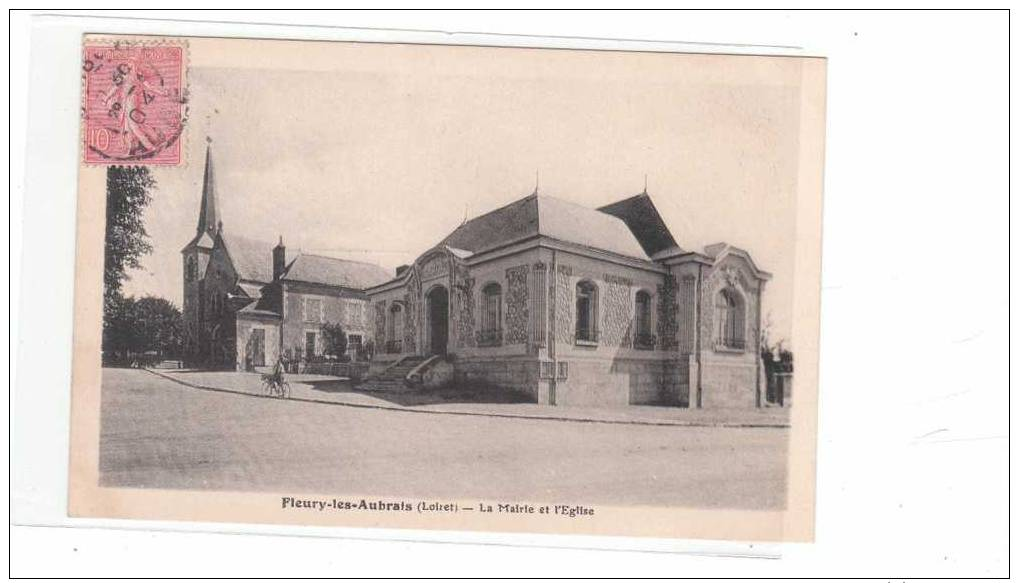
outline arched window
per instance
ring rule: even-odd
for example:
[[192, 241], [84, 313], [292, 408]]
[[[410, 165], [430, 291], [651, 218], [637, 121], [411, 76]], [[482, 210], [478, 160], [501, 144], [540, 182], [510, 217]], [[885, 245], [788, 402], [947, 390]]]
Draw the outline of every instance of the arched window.
[[744, 309], [742, 299], [734, 289], [728, 288], [720, 291], [716, 297], [716, 345], [726, 348], [741, 350], [745, 348], [744, 329]]
[[598, 299], [597, 288], [593, 282], [585, 280], [578, 282], [576, 289], [576, 340], [583, 342], [598, 342]]
[[635, 300], [635, 324], [634, 347], [642, 349], [650, 349], [654, 347], [655, 340], [653, 335], [652, 324], [652, 311], [651, 296], [649, 292], [641, 290], [636, 293]]
[[404, 313], [403, 306], [399, 303], [394, 303], [391, 307], [389, 312], [386, 349], [388, 353], [398, 353], [402, 352], [402, 341], [404, 326]]
[[185, 273], [185, 277], [187, 281], [194, 281], [197, 277], [197, 260], [195, 256], [192, 255], [187, 258], [186, 262]]
[[480, 331], [478, 337], [479, 344], [488, 346], [501, 344], [502, 340], [502, 290], [500, 284], [492, 282], [482, 288], [482, 303], [480, 313]]

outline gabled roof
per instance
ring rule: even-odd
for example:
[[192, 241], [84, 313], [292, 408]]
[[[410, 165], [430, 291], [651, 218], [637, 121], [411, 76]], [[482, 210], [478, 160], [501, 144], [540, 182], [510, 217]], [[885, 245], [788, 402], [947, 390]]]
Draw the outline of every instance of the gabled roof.
[[724, 242], [719, 242], [705, 247], [704, 254], [712, 259], [716, 264], [729, 255], [733, 255], [743, 258], [748, 264], [755, 277], [765, 280], [771, 279], [771, 274], [759, 268], [747, 251]]
[[677, 264], [691, 262], [696, 262], [711, 266], [719, 264], [727, 256], [731, 255], [740, 257], [747, 262], [754, 277], [765, 281], [771, 279], [772, 274], [759, 268], [747, 251], [723, 242], [705, 246], [703, 253], [691, 251], [684, 251], [678, 248], [664, 250], [656, 254], [654, 259], [669, 264]]
[[226, 235], [221, 233], [220, 238], [240, 279], [245, 280], [266, 283], [272, 282], [271, 251], [273, 244], [235, 235]]
[[239, 292], [243, 293], [248, 298], [257, 300], [262, 298], [262, 286], [264, 285], [244, 282], [239, 282], [237, 286]]
[[471, 252], [475, 254], [538, 235], [631, 257], [647, 260], [648, 256], [625, 223], [617, 217], [567, 201], [544, 195], [533, 194], [505, 206], [467, 221], [452, 232], [438, 245]]
[[262, 292], [265, 285], [247, 282], [238, 282], [236, 289], [229, 296], [232, 301], [235, 305], [241, 306], [237, 311], [237, 316], [259, 316], [263, 317], [267, 316], [277, 318], [282, 316], [274, 308], [273, 303], [268, 295], [264, 295]]
[[202, 231], [195, 235], [195, 236], [181, 251], [185, 251], [193, 247], [199, 247], [208, 249], [212, 249], [215, 243], [213, 237], [208, 232]]
[[650, 257], [662, 250], [679, 247], [648, 194], [644, 192], [637, 195], [600, 208], [597, 210], [617, 217], [624, 221], [637, 239], [646, 254]]
[[377, 285], [392, 278], [392, 274], [375, 264], [309, 254], [300, 254], [288, 266], [281, 279], [292, 281], [296, 281], [343, 287], [359, 290]]

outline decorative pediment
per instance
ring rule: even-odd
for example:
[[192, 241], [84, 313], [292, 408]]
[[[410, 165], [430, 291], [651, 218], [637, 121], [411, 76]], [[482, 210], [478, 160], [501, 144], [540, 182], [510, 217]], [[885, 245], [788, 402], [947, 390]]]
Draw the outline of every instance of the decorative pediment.
[[738, 289], [744, 292], [750, 292], [756, 289], [756, 285], [749, 275], [746, 269], [732, 262], [728, 262], [717, 267], [710, 277], [712, 284], [712, 288], [717, 289], [728, 287]]
[[742, 249], [723, 243], [719, 243], [705, 248], [705, 252], [714, 257], [714, 264], [723, 266], [732, 265], [732, 262], [738, 262], [745, 266], [744, 277], [748, 276], [760, 280], [768, 280], [772, 277], [770, 273], [760, 270], [748, 252]]
[[449, 259], [447, 254], [440, 252], [435, 252], [421, 259], [418, 267], [421, 279], [429, 279], [442, 276], [447, 275], [449, 270]]

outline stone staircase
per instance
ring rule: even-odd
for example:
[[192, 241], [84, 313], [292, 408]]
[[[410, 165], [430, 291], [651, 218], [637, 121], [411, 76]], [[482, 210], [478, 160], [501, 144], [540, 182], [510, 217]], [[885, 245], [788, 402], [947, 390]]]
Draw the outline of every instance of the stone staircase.
[[406, 383], [406, 377], [411, 371], [425, 360], [425, 357], [417, 356], [409, 356], [402, 359], [392, 366], [376, 376], [368, 377], [357, 387], [362, 390], [375, 391], [405, 391], [409, 389]]

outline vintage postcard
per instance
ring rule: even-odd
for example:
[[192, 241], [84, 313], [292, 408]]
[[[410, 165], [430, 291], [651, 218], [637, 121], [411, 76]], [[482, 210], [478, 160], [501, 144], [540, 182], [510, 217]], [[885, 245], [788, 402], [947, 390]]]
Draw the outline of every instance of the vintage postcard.
[[278, 40], [85, 35], [83, 44], [69, 514], [78, 517], [768, 541], [808, 541], [813, 539], [825, 59], [809, 57]]

